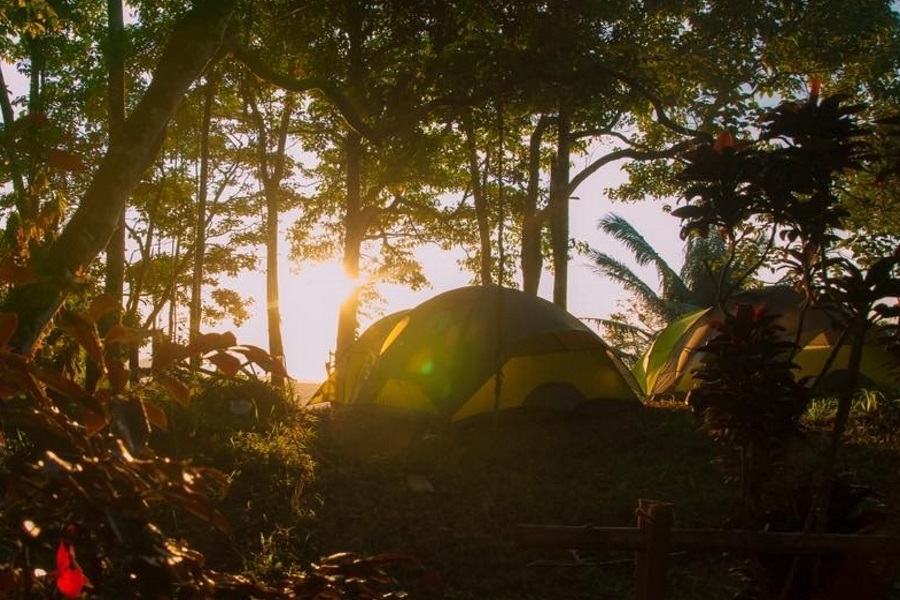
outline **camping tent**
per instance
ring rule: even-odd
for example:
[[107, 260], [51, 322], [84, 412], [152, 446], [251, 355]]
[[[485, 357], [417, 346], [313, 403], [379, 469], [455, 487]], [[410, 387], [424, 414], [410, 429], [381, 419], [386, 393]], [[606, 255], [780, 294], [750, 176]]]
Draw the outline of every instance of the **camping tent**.
[[[645, 354], [635, 365], [632, 371], [641, 388], [647, 396], [676, 392], [686, 392], [692, 388], [693, 380], [689, 372], [698, 365], [700, 356], [696, 350], [704, 345], [715, 333], [709, 323], [723, 317], [719, 308], [705, 308], [687, 314], [672, 322], [659, 334]], [[741, 304], [765, 305], [769, 312], [780, 315], [776, 323], [784, 328], [785, 339], [796, 342], [800, 348], [793, 361], [799, 366], [797, 377], [810, 376], [810, 384], [819, 376], [834, 345], [839, 340], [841, 331], [830, 312], [820, 308], [802, 309], [803, 298], [787, 286], [771, 286], [763, 289], [745, 291], [733, 296], [726, 304], [731, 307]], [[887, 352], [876, 344], [867, 344], [864, 350], [862, 372], [865, 382], [882, 387], [893, 387], [897, 385]], [[846, 345], [840, 349], [827, 375], [827, 380], [834, 380], [847, 366], [849, 352]]]
[[337, 369], [336, 379], [347, 392], [333, 399], [339, 402], [386, 407], [405, 412], [431, 414], [454, 421], [500, 409], [525, 406], [572, 410], [601, 410], [622, 405], [639, 406], [636, 385], [629, 372], [597, 334], [571, 314], [545, 300], [517, 290], [492, 285], [463, 287], [440, 294], [399, 316], [388, 334], [381, 325], [374, 335], [368, 329], [358, 340], [369, 348], [356, 351], [372, 358], [372, 348], [380, 346], [378, 353], [364, 371], [349, 365]]

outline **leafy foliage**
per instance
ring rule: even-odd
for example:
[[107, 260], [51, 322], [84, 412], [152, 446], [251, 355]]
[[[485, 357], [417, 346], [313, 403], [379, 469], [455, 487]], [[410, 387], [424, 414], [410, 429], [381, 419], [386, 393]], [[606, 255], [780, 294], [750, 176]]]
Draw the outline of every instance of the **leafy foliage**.
[[717, 334], [698, 350], [702, 357], [700, 366], [691, 373], [699, 383], [689, 393], [688, 402], [701, 419], [703, 429], [718, 441], [741, 449], [744, 479], [744, 495], [753, 516], [761, 516], [762, 484], [776, 473], [790, 442], [799, 432], [799, 423], [811, 397], [808, 388], [796, 380], [792, 370], [796, 367], [790, 360], [793, 344], [783, 339], [782, 328], [775, 323], [778, 316], [759, 306], [739, 305], [735, 311], [726, 314], [723, 320], [711, 323]]
[[[802, 530], [830, 531], [834, 514], [843, 519], [845, 510], [857, 511], [841, 503], [845, 488], [835, 474], [838, 452], [847, 428], [860, 371], [863, 349], [877, 320], [893, 321], [900, 313], [891, 301], [900, 298], [898, 249], [869, 260], [868, 270], [837, 250], [841, 231], [850, 213], [841, 201], [841, 185], [879, 161], [867, 129], [857, 121], [863, 106], [846, 103], [847, 97], [838, 95], [820, 99], [818, 82], [814, 81], [806, 103], [784, 102], [765, 117], [757, 143], [735, 142], [728, 133], [690, 153], [682, 177], [687, 183], [687, 205], [672, 212], [683, 220], [683, 237], [720, 229], [726, 237], [745, 222], [769, 227], [794, 286], [805, 292], [807, 302], [832, 309], [845, 335], [834, 343], [835, 355], [846, 338], [850, 347], [847, 376], [841, 387], [828, 446], [823, 454], [819, 482], [801, 503], [790, 486], [776, 486], [790, 435], [795, 433], [811, 392], [791, 374], [791, 344], [778, 341], [771, 317], [763, 308], [741, 307], [718, 326], [719, 334], [704, 346], [702, 364], [694, 373], [699, 382], [690, 393], [689, 402], [700, 412], [704, 429], [741, 450], [745, 505], [744, 524], [757, 527], [772, 526], [771, 513], [780, 506], [792, 519], [789, 527]], [[778, 560], [761, 564], [770, 583], [774, 582], [783, 597], [797, 589], [812, 590], [828, 578], [807, 577], [796, 558], [793, 565]]]

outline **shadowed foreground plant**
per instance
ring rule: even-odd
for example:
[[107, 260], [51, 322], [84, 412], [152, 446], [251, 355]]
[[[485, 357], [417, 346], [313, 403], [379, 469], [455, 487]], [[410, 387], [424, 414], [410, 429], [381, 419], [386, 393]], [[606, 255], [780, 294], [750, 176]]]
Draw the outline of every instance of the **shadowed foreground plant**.
[[692, 372], [697, 383], [688, 395], [688, 402], [701, 419], [703, 429], [718, 441], [739, 448], [740, 454], [745, 525], [758, 525], [766, 509], [764, 495], [767, 486], [777, 477], [789, 443], [799, 432], [799, 422], [809, 403], [809, 390], [793, 376], [796, 367], [790, 360], [793, 343], [784, 340], [783, 328], [775, 324], [778, 315], [770, 313], [762, 306], [739, 305], [734, 312], [726, 314], [723, 320], [710, 323], [717, 334], [697, 351], [702, 353], [700, 366]]
[[[292, 583], [273, 587], [205, 569], [203, 554], [191, 549], [186, 541], [168, 537], [154, 521], [159, 508], [186, 512], [218, 529], [227, 539], [232, 527], [213, 502], [227, 491], [228, 481], [222, 472], [157, 455], [148, 445], [150, 427], [167, 428], [166, 412], [146, 399], [164, 390], [178, 403], [189, 404], [191, 391], [179, 373], [193, 356], [210, 362], [221, 376], [233, 376], [250, 362], [272, 372], [280, 364], [259, 348], [238, 345], [231, 334], [202, 334], [186, 345], [162, 342], [157, 346], [150, 377], [133, 384], [123, 361], [105, 350], [110, 345], [138, 343], [146, 333], [116, 325], [100, 338], [95, 324], [102, 315], [119, 308], [102, 296], [83, 314], [63, 313], [58, 324], [99, 367], [102, 377], [95, 391], [89, 393], [77, 382], [10, 349], [9, 344], [17, 326], [15, 314], [0, 314], [0, 490], [0, 597], [54, 598], [54, 588], [68, 598], [82, 597], [90, 585], [100, 597], [203, 598], [238, 589], [259, 598], [293, 594], [311, 585], [319, 590], [361, 587], [393, 562], [387, 558], [358, 568], [362, 579], [316, 581], [314, 576], [298, 575]], [[333, 593], [327, 597], [375, 598], [355, 591], [349, 596]], [[373, 585], [386, 598], [385, 585]], [[353, 570], [342, 562], [337, 569]]]

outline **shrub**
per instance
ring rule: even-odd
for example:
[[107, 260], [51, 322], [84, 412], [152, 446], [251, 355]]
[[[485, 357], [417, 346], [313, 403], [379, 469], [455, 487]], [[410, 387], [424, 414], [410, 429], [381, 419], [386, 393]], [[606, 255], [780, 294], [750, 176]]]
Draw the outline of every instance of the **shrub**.
[[764, 489], [780, 472], [789, 441], [799, 432], [800, 420], [810, 400], [808, 389], [795, 379], [790, 354], [793, 344], [783, 340], [782, 328], [774, 324], [777, 316], [758, 306], [739, 305], [735, 312], [726, 314], [723, 320], [712, 324], [717, 334], [701, 348], [701, 365], [692, 372], [697, 383], [688, 395], [688, 402], [701, 419], [702, 428], [718, 441], [739, 448], [741, 455], [742, 495], [747, 513], [742, 518], [757, 526], [768, 507], [764, 505]]

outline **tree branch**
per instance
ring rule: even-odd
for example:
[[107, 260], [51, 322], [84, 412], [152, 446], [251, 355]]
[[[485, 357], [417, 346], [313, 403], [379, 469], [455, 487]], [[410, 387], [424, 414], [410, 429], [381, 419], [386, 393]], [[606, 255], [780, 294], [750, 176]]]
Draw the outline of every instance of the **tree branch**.
[[258, 78], [287, 91], [302, 93], [317, 91], [323, 94], [337, 109], [348, 126], [353, 131], [373, 142], [377, 142], [381, 135], [367, 123], [340, 89], [330, 81], [319, 78], [296, 78], [276, 71], [269, 65], [248, 49], [235, 44], [231, 48], [232, 56], [243, 64]]

